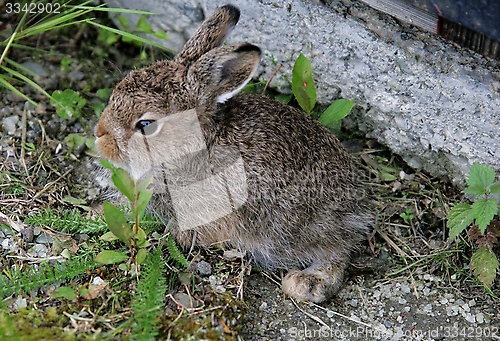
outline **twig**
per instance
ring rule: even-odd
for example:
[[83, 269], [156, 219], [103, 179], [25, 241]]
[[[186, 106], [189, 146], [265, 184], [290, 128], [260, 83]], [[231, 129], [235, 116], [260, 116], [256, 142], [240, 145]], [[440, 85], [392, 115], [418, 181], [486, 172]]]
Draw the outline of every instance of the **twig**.
[[377, 327], [364, 322], [360, 321], [357, 320], [342, 314], [323, 307], [311, 302], [309, 304], [313, 305], [314, 307], [319, 308], [325, 311], [333, 313], [333, 314], [346, 319], [350, 321], [361, 325], [378, 331], [383, 332], [385, 332], [383, 330]]
[[25, 152], [26, 140], [26, 136], [27, 130], [26, 126], [27, 122], [27, 102], [23, 109], [22, 120], [22, 126], [21, 147], [21, 153], [20, 160], [23, 167], [25, 169], [26, 175], [29, 179], [29, 173], [26, 165], [25, 158], [26, 150]]
[[268, 86], [279, 70], [281, 69], [282, 65], [281, 63], [273, 72], [270, 77], [268, 81], [267, 81], [262, 93], [265, 94], [265, 92]]
[[280, 286], [280, 283], [270, 275], [266, 272], [264, 271], [261, 273], [271, 281], [277, 285]]
[[54, 181], [51, 182], [46, 185], [42, 190], [35, 194], [36, 195], [32, 198], [32, 202], [33, 201], [39, 197], [47, 191], [50, 187], [59, 182], [59, 180], [60, 180], [70, 173], [73, 169], [74, 168], [71, 168]]
[[61, 256], [41, 257], [31, 257], [21, 256], [7, 255], [6, 257], [10, 258], [14, 258], [22, 260], [27, 260], [34, 263], [38, 263], [46, 261], [55, 260], [66, 260], [65, 258]]
[[298, 309], [307, 316], [314, 320], [315, 321], [328, 328], [329, 330], [330, 328], [330, 326], [329, 326], [320, 318], [307, 312], [298, 306], [298, 305], [293, 298], [290, 297], [290, 299], [296, 307]]
[[401, 256], [406, 259], [407, 258], [409, 258], [409, 255], [407, 254], [397, 245], [383, 232], [381, 230], [377, 230], [377, 231], [379, 234], [388, 244], [390, 246]]

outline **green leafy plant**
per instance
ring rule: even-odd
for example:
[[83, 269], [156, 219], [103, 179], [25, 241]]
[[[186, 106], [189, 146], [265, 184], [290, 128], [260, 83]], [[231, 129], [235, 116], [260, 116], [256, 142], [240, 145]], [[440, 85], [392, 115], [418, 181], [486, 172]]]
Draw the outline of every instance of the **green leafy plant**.
[[37, 226], [48, 227], [64, 233], [77, 233], [86, 234], [101, 233], [105, 231], [107, 227], [103, 219], [96, 215], [91, 217], [86, 217], [77, 209], [69, 210], [46, 208], [45, 210], [39, 211], [37, 213], [27, 217], [24, 220], [25, 223], [30, 225]]
[[61, 117], [67, 119], [72, 117], [77, 118], [81, 116], [81, 109], [86, 105], [86, 100], [79, 95], [75, 90], [67, 89], [63, 91], [59, 90], [54, 91], [51, 98], [50, 103], [56, 107], [56, 113]]
[[408, 208], [404, 211], [406, 212], [401, 213], [400, 216], [404, 221], [407, 224], [412, 220], [415, 218], [413, 214], [412, 213], [410, 208]]
[[184, 268], [188, 268], [189, 267], [189, 263], [182, 253], [181, 253], [176, 244], [171, 234], [170, 236], [169, 234], [166, 245], [170, 255], [170, 258], [180, 265]]
[[38, 289], [43, 286], [65, 281], [70, 280], [84, 273], [88, 269], [93, 268], [97, 265], [90, 257], [74, 257], [65, 263], [58, 266], [51, 265], [47, 263], [42, 264], [36, 269], [31, 267], [26, 270], [14, 269], [5, 269], [0, 276], [0, 297], [4, 298], [10, 295], [18, 295], [22, 290], [26, 293]]
[[463, 203], [457, 204], [449, 211], [447, 225], [449, 229], [449, 240], [453, 240], [459, 235], [469, 226], [468, 235], [470, 240], [475, 242], [478, 248], [473, 255], [470, 261], [470, 266], [474, 273], [484, 285], [491, 286], [495, 278], [499, 267], [499, 263], [497, 258], [493, 251], [493, 245], [497, 243], [500, 236], [500, 224], [492, 223], [495, 216], [497, 216], [499, 211], [499, 202], [493, 197], [500, 194], [500, 181], [495, 181], [495, 171], [490, 167], [478, 163], [474, 163], [470, 170], [467, 180], [467, 186], [463, 192], [473, 197], [473, 204]]
[[139, 279], [137, 283], [137, 288], [136, 292], [132, 298], [131, 307], [134, 313], [133, 319], [135, 323], [132, 328], [133, 330], [132, 339], [141, 341], [154, 340], [158, 333], [160, 326], [157, 322], [159, 316], [163, 313], [164, 309], [163, 305], [167, 288], [165, 273], [165, 265], [162, 258], [161, 248], [156, 248], [149, 258], [142, 269]]
[[[96, 12], [129, 13], [148, 15], [155, 13], [134, 10], [107, 8], [103, 5], [92, 5], [92, 1], [88, 0], [78, 5], [71, 5], [70, 1], [62, 1], [58, 11], [31, 14], [30, 11], [20, 11], [19, 19], [13, 29], [8, 24], [5, 30], [0, 33], [8, 38], [0, 42], [0, 47], [3, 51], [0, 57], [0, 86], [11, 91], [35, 105], [37, 104], [34, 100], [22, 92], [19, 87], [26, 84], [52, 100], [52, 96], [45, 91], [34, 79], [38, 75], [8, 57], [12, 49], [27, 49], [45, 53], [45, 50], [38, 49], [22, 44], [26, 39], [35, 36], [54, 30], [70, 26], [87, 24], [95, 26], [101, 30], [124, 38], [128, 40], [157, 47], [163, 50], [171, 51], [152, 41], [133, 33], [113, 28], [96, 22], [92, 14]], [[61, 96], [57, 93], [55, 101], [56, 108], [60, 102], [63, 108], [58, 110], [58, 114], [68, 117], [73, 116], [73, 111], [68, 111], [68, 105], [64, 98], [69, 96], [74, 101], [77, 108], [80, 102], [74, 95], [67, 93]], [[148, 29], [144, 18], [137, 30], [143, 32]], [[61, 68], [68, 68], [71, 61], [64, 58], [61, 62]], [[167, 37], [163, 32], [152, 32], [158, 37]], [[52, 3], [47, 0], [40, 0], [39, 5]], [[21, 8], [29, 2], [25, 0], [21, 4]]]
[[339, 135], [341, 131], [341, 120], [349, 114], [354, 105], [354, 101], [342, 99], [337, 100], [330, 105], [320, 116], [314, 110], [316, 103], [316, 91], [314, 82], [312, 76], [313, 71], [310, 61], [301, 53], [295, 62], [292, 72], [292, 91], [299, 105], [306, 113], [310, 114], [314, 117], [318, 117], [318, 119], [322, 124], [330, 129], [334, 134]]
[[103, 264], [112, 264], [124, 262], [128, 259], [139, 264], [143, 263], [148, 255], [147, 248], [150, 245], [146, 238], [146, 233], [140, 226], [140, 222], [153, 193], [152, 184], [152, 180], [148, 179], [142, 182], [138, 183], [132, 179], [128, 173], [123, 169], [114, 167], [110, 162], [101, 159], [101, 164], [112, 172], [112, 180], [117, 189], [131, 202], [131, 216], [127, 215], [118, 208], [108, 202], [103, 203], [105, 220], [110, 232], [104, 234], [101, 238], [107, 241], [119, 240], [125, 243], [129, 246], [130, 256], [122, 252], [109, 250], [101, 251], [95, 258], [96, 261]]

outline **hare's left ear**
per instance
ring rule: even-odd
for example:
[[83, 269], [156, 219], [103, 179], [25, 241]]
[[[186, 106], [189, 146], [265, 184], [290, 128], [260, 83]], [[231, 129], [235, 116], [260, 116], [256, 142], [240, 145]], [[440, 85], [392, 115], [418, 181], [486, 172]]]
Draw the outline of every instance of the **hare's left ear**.
[[174, 61], [183, 65], [188, 66], [194, 62], [204, 54], [214, 48], [222, 45], [225, 39], [229, 34], [237, 23], [241, 14], [237, 7], [230, 5], [225, 5], [221, 7], [208, 18], [203, 23], [195, 33], [187, 42], [181, 51], [174, 57]]
[[216, 48], [205, 54], [189, 68], [187, 78], [191, 91], [195, 93], [200, 101], [200, 104], [207, 104], [211, 102], [224, 102], [242, 90], [252, 77], [259, 63], [261, 51], [260, 48], [251, 44], [245, 43], [238, 45], [229, 45]]

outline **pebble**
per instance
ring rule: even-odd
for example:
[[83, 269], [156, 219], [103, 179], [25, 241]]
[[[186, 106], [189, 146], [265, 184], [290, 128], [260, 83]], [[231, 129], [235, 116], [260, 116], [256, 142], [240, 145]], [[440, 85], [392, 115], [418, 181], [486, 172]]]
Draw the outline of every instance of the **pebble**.
[[19, 122], [19, 116], [15, 115], [11, 116], [9, 116], [2, 119], [2, 123], [6, 131], [9, 135], [13, 135], [16, 131], [17, 127], [17, 123]]
[[39, 63], [32, 61], [28, 61], [21, 64], [21, 65], [33, 72], [37, 74], [38, 76], [43, 77], [47, 77], [49, 74], [49, 72]]
[[346, 303], [351, 306], [355, 308], [358, 306], [358, 300], [354, 299], [352, 300], [346, 302]]
[[29, 254], [34, 257], [38, 257], [42, 258], [47, 257], [48, 253], [49, 255], [49, 250], [47, 246], [43, 244], [35, 244], [35, 246], [29, 250]]
[[174, 298], [176, 302], [176, 303], [184, 308], [190, 309], [199, 307], [200, 303], [197, 301], [192, 297], [187, 294], [179, 292], [174, 295]]
[[482, 313], [477, 313], [476, 315], [476, 319], [477, 323], [481, 324], [484, 323], [484, 314]]
[[53, 240], [53, 238], [49, 235], [46, 233], [40, 233], [36, 240], [37, 243], [48, 244], [52, 242]]
[[21, 234], [23, 241], [29, 243], [33, 241], [34, 235], [34, 230], [32, 226], [28, 226], [21, 230]]
[[212, 274], [212, 270], [211, 265], [207, 262], [202, 260], [196, 264], [196, 268], [198, 272], [201, 276], [209, 276]]

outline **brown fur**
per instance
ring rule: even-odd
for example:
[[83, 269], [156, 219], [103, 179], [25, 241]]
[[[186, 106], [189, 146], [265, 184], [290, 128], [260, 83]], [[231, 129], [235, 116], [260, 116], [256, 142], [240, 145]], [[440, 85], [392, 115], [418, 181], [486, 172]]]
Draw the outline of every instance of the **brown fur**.
[[[221, 242], [249, 253], [258, 264], [272, 271], [281, 268], [291, 270], [283, 281], [284, 292], [301, 300], [320, 302], [330, 298], [340, 285], [351, 254], [365, 237], [373, 216], [366, 204], [363, 191], [358, 185], [359, 177], [351, 159], [336, 137], [319, 123], [300, 111], [263, 96], [245, 94], [232, 96], [252, 75], [259, 61], [260, 49], [248, 43], [218, 47], [239, 18], [239, 10], [227, 4], [206, 21], [173, 61], [162, 61], [142, 70], [132, 72], [116, 87], [96, 129], [97, 145], [103, 156], [128, 170], [136, 179], [153, 176], [156, 192], [149, 207], [161, 218], [177, 216], [177, 222], [187, 220], [202, 221], [212, 213], [203, 210], [207, 207], [223, 212], [228, 204], [218, 203], [218, 193], [204, 193], [203, 180], [211, 177], [217, 180], [214, 188], [230, 193], [232, 212], [189, 230], [182, 229], [175, 223], [171, 231], [182, 246], [189, 247], [196, 232], [196, 243], [202, 246]], [[144, 136], [135, 126], [142, 120], [154, 122]], [[182, 207], [173, 205], [172, 195], [176, 195], [176, 188], [186, 199]], [[191, 212], [194, 207], [196, 213], [185, 217], [182, 212]], [[242, 171], [246, 177], [244, 183], [239, 176]], [[183, 188], [192, 188], [192, 192], [183, 192]]]

